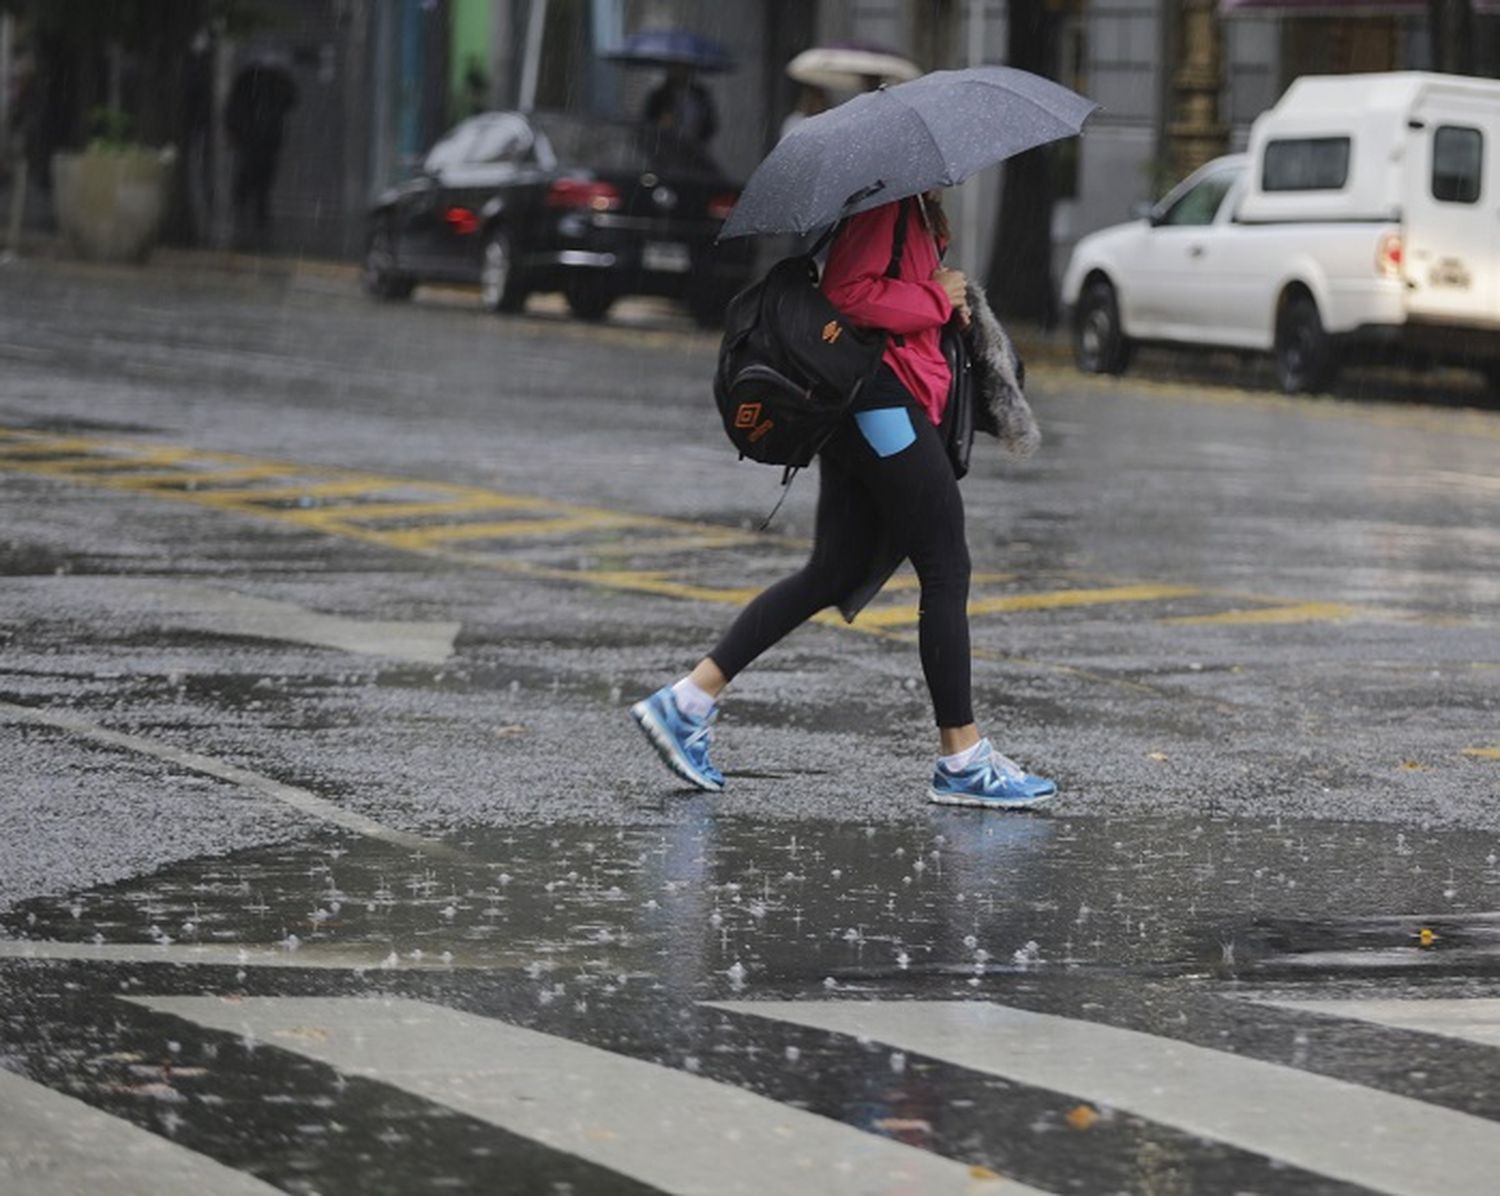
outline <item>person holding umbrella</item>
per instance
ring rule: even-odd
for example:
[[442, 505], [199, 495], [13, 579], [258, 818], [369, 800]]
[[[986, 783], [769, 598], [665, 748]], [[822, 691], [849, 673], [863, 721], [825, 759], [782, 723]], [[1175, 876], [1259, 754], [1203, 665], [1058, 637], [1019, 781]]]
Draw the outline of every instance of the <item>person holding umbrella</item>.
[[820, 480], [814, 546], [807, 565], [752, 599], [712, 650], [684, 677], [631, 707], [633, 716], [669, 768], [702, 790], [718, 791], [725, 779], [708, 757], [718, 697], [738, 671], [820, 610], [836, 604], [850, 619], [904, 559], [911, 559], [920, 581], [919, 652], [938, 730], [939, 754], [927, 793], [933, 802], [1007, 809], [1035, 808], [1055, 795], [1057, 785], [1002, 756], [980, 732], [972, 710], [967, 605], [970, 565], [957, 480], [939, 429], [951, 380], [938, 340], [945, 324], [970, 319], [966, 277], [940, 263], [949, 236], [937, 190], [1015, 152], [1078, 131], [1095, 105], [1048, 81], [1011, 68], [988, 67], [938, 74], [860, 97], [803, 123], [776, 147], [749, 182], [722, 235], [809, 230], [839, 219], [820, 284], [827, 298], [853, 322], [888, 333], [881, 363], [843, 423], [819, 453]]

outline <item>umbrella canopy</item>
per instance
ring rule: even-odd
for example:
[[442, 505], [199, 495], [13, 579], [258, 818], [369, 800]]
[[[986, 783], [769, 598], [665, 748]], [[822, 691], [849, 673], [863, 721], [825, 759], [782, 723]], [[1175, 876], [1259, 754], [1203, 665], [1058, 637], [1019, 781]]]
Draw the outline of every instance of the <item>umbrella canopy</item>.
[[734, 67], [733, 58], [720, 43], [692, 31], [680, 29], [648, 29], [629, 34], [619, 47], [604, 53], [602, 57], [629, 65], [655, 67], [688, 66], [702, 72], [725, 71]]
[[924, 191], [955, 185], [981, 169], [1036, 146], [1077, 134], [1097, 104], [1045, 78], [1011, 67], [983, 66], [928, 74], [916, 80], [864, 94], [802, 122], [775, 147], [752, 175], [721, 233], [721, 239], [760, 233], [805, 233], [843, 217]]
[[800, 53], [787, 64], [786, 73], [794, 81], [808, 85], [838, 90], [860, 88], [870, 79], [887, 83], [899, 83], [917, 78], [921, 73], [920, 68], [907, 59], [889, 51], [870, 46], [848, 45], [812, 47]]

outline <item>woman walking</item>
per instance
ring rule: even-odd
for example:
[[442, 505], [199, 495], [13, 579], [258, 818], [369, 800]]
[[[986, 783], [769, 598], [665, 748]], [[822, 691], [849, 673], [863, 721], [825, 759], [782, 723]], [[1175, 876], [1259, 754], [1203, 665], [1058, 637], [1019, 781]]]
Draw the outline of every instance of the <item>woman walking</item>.
[[[845, 422], [819, 453], [819, 486], [813, 551], [806, 565], [751, 600], [713, 649], [686, 676], [631, 707], [633, 716], [670, 769], [702, 790], [719, 791], [725, 779], [708, 758], [719, 694], [741, 670], [813, 615], [828, 606], [857, 609], [880, 588], [903, 559], [910, 559], [920, 581], [919, 650], [938, 730], [939, 752], [928, 793], [933, 802], [1015, 809], [1040, 805], [1056, 793], [1054, 782], [1029, 773], [994, 749], [975, 724], [970, 691], [971, 664], [967, 610], [970, 570], [961, 496], [939, 427], [950, 389], [950, 371], [940, 347], [940, 332], [950, 320], [969, 322], [965, 276], [940, 264], [949, 234], [938, 196], [930, 192], [913, 200], [890, 203], [855, 215], [835, 235], [820, 284], [825, 296], [854, 323], [889, 333], [881, 364]], [[896, 271], [890, 269], [894, 246], [900, 245]], [[904, 242], [898, 234], [897, 221], [905, 221]]]

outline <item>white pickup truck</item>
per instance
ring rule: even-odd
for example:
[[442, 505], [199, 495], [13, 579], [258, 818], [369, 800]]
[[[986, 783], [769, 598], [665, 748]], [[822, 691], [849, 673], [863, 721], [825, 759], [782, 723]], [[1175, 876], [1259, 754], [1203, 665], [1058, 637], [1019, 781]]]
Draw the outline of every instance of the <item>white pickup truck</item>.
[[1252, 127], [1247, 152], [1211, 161], [1176, 188], [1143, 219], [1088, 235], [1077, 244], [1062, 283], [1062, 302], [1072, 313], [1076, 364], [1087, 372], [1119, 373], [1127, 367], [1135, 341], [1159, 341], [1272, 352], [1279, 386], [1289, 393], [1320, 389], [1332, 379], [1344, 355], [1358, 346], [1363, 360], [1387, 356], [1421, 363], [1454, 362], [1478, 368], [1500, 391], [1500, 82], [1417, 72], [1300, 78]]

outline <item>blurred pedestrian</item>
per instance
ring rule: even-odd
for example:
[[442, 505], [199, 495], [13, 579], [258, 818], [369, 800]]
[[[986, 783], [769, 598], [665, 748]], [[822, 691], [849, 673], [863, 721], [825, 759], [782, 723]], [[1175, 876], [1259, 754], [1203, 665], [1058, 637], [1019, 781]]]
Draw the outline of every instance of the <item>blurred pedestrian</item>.
[[232, 194], [237, 232], [243, 235], [249, 218], [262, 238], [270, 227], [270, 196], [275, 180], [288, 117], [299, 99], [293, 78], [278, 58], [267, 55], [253, 61], [240, 70], [232, 84], [225, 111], [225, 125], [236, 156]]
[[706, 146], [716, 133], [718, 126], [716, 107], [709, 91], [698, 79], [693, 67], [683, 64], [674, 64], [667, 68], [666, 77], [647, 95], [642, 115], [647, 124], [697, 146]]
[[820, 285], [827, 298], [855, 324], [889, 333], [882, 360], [872, 380], [859, 393], [849, 416], [819, 453], [819, 489], [812, 556], [800, 571], [776, 583], [749, 603], [715, 646], [687, 675], [635, 705], [631, 712], [669, 768], [703, 790], [718, 791], [725, 777], [708, 759], [718, 699], [730, 681], [756, 658], [825, 607], [857, 609], [882, 586], [903, 559], [911, 560], [920, 582], [918, 629], [921, 662], [938, 729], [939, 753], [927, 795], [937, 803], [1024, 809], [1046, 801], [1057, 791], [1054, 782], [1027, 772], [982, 738], [973, 716], [967, 603], [971, 569], [955, 467], [939, 429], [953, 380], [939, 341], [945, 324], [970, 322], [966, 277], [941, 265], [950, 233], [937, 192], [872, 208], [849, 219], [834, 236]]
[[805, 83], [799, 85], [798, 98], [792, 110], [783, 121], [779, 133], [779, 138], [784, 138], [801, 122], [828, 109], [830, 105], [830, 95], [824, 87]]

